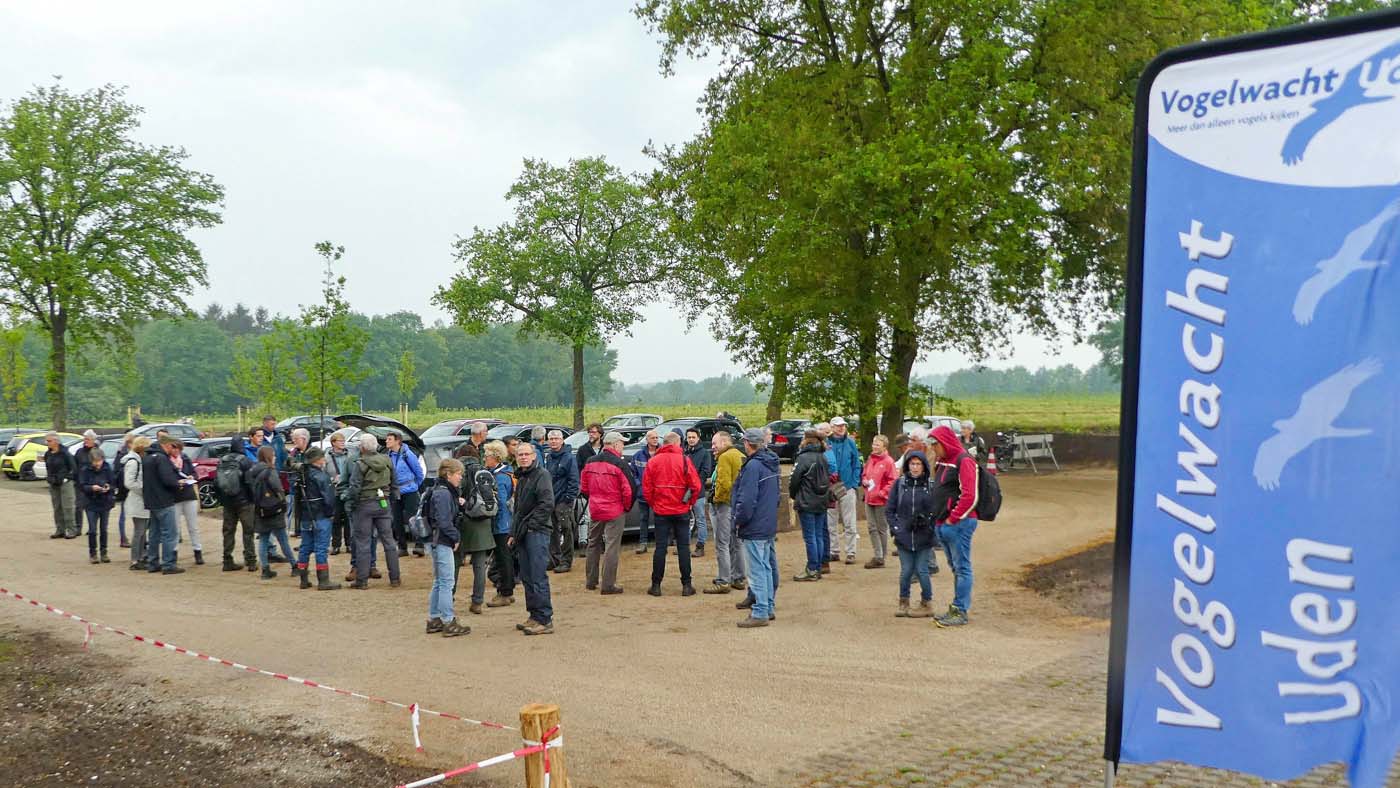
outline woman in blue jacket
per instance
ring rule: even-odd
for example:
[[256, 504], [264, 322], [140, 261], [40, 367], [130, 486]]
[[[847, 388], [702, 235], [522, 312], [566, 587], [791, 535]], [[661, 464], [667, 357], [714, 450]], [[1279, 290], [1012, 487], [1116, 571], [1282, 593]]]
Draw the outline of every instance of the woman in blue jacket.
[[[424, 480], [424, 471], [419, 459], [398, 433], [390, 431], [385, 438], [385, 445], [399, 490], [398, 499], [391, 502], [393, 518], [392, 531], [398, 545], [398, 556], [407, 557], [407, 526], [409, 518], [420, 509], [420, 490]], [[423, 542], [415, 539], [414, 555], [422, 558], [425, 554]]]
[[461, 462], [448, 457], [439, 464], [437, 482], [433, 485], [424, 515], [430, 526], [429, 549], [432, 553], [433, 579], [429, 599], [427, 634], [442, 633], [446, 638], [469, 634], [471, 628], [460, 623], [455, 616], [453, 593], [456, 576], [456, 549], [461, 539], [458, 524], [462, 501], [459, 490], [463, 481], [464, 468]]
[[484, 466], [494, 474], [497, 488], [498, 511], [493, 526], [493, 538], [495, 546], [493, 569], [496, 591], [495, 596], [487, 603], [487, 607], [503, 607], [514, 603], [513, 595], [516, 575], [514, 554], [509, 545], [512, 521], [512, 511], [510, 506], [515, 480], [509, 460], [509, 451], [502, 441], [491, 441], [484, 445]]
[[[932, 592], [929, 565], [935, 540], [934, 520], [937, 515], [935, 497], [929, 483], [929, 467], [926, 455], [918, 450], [905, 454], [903, 473], [892, 487], [886, 509], [891, 535], [896, 545], [900, 561], [898, 617], [933, 617]], [[912, 578], [917, 575], [921, 591], [921, 599], [917, 609], [911, 611], [909, 596]]]

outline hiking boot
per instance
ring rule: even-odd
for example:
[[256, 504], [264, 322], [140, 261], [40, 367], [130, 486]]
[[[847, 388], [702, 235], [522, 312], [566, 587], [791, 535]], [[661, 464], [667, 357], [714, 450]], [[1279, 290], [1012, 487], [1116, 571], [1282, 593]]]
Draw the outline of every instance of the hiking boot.
[[129, 570], [134, 571], [146, 571], [148, 567], [144, 560], [139, 562], [133, 563], [129, 566]]
[[794, 576], [794, 581], [801, 582], [806, 582], [819, 580], [822, 574], [818, 571], [814, 571], [805, 569], [802, 572]]
[[119, 545], [119, 549], [129, 549], [130, 545], [129, 540], [125, 539], [121, 539]]
[[560, 564], [553, 568], [552, 572], [556, 574], [560, 574], [569, 573], [572, 567], [569, 565]]
[[453, 637], [470, 634], [472, 628], [462, 624], [455, 618], [448, 622], [443, 623], [442, 631], [443, 637]]
[[848, 565], [852, 565], [856, 563], [856, 559], [854, 555], [848, 555], [845, 559], [844, 563]]
[[[648, 551], [648, 545], [644, 542], [638, 546], [634, 552], [639, 555], [642, 554], [646, 554]], [[58, 538], [57, 536], [52, 538]]]
[[278, 572], [271, 570], [269, 566], [264, 566], [260, 577], [264, 580], [268, 580], [277, 577]]
[[732, 589], [730, 584], [722, 582], [716, 581], [711, 586], [704, 589], [704, 594], [725, 594], [730, 593]]
[[870, 569], [883, 568], [885, 564], [883, 559], [876, 558], [872, 558], [864, 564], [864, 569]]
[[898, 617], [910, 617], [910, 600], [906, 597], [901, 597], [898, 601], [898, 607], [895, 616]]
[[502, 607], [510, 605], [514, 603], [514, 599], [513, 596], [504, 596], [498, 593], [487, 603], [487, 607]]
[[101, 563], [110, 563], [109, 555], [104, 552], [100, 554], [99, 559]]
[[748, 594], [745, 599], [735, 605], [736, 609], [745, 610], [751, 609], [755, 601], [754, 595]]
[[[65, 534], [61, 532], [55, 533], [49, 536], [50, 539], [60, 539], [65, 538]], [[645, 552], [642, 550], [638, 550], [638, 552]]]
[[661, 588], [659, 584], [652, 584], [649, 589], [647, 593], [652, 596], [658, 597], [662, 596]]
[[601, 595], [614, 595], [623, 593], [624, 589], [620, 586], [616, 586], [609, 588], [603, 588], [600, 592]]
[[389, 584], [391, 588], [397, 588], [401, 586], [401, 579], [395, 578], [390, 578]]
[[587, 583], [585, 587], [585, 591], [595, 591], [599, 588], [597, 583]]
[[552, 624], [543, 624], [531, 621], [531, 624], [526, 626], [522, 631], [527, 636], [552, 634], [554, 631]]
[[425, 556], [425, 551], [422, 546], [418, 546], [413, 549], [413, 555], [420, 558]]
[[918, 607], [909, 611], [908, 617], [915, 618], [933, 618], [935, 614], [930, 600], [920, 600]]
[[205, 565], [201, 549], [193, 551], [196, 565]]
[[96, 553], [90, 554], [90, 558], [89, 560], [90, 564], [99, 564], [99, 559]]
[[693, 557], [703, 557], [705, 554], [705, 544], [698, 544], [692, 554]]
[[371, 568], [369, 575], [370, 579], [382, 579], [383, 575], [375, 568]]
[[735, 590], [742, 591], [747, 590], [748, 584], [745, 578], [731, 581], [730, 587]]
[[256, 561], [250, 560], [245, 559], [245, 563], [247, 571], [251, 572], [258, 571], [258, 567]]
[[839, 554], [835, 553], [832, 553], [828, 555], [827, 561], [823, 562], [823, 565], [830, 563], [834, 563], [839, 562], [840, 558]]
[[402, 558], [408, 556], [408, 550], [405, 548], [398, 548], [398, 557]]
[[970, 622], [967, 613], [954, 607], [950, 609], [948, 613], [935, 619], [937, 626], [941, 628], [948, 628], [966, 625]]
[[243, 565], [236, 563], [230, 558], [225, 558], [222, 567], [222, 571], [228, 572], [233, 571], [238, 571], [244, 569]]
[[691, 584], [683, 585], [682, 596], [687, 597], [692, 596], [696, 594], [696, 589]]
[[439, 618], [433, 618], [427, 621], [424, 633], [429, 635], [442, 632], [444, 627], [444, 622]]
[[322, 591], [337, 590], [341, 588], [341, 585], [337, 583], [331, 583], [329, 569], [316, 569], [317, 583], [317, 590]]
[[160, 571], [164, 575], [174, 575], [184, 573], [186, 569], [179, 567], [168, 568]]
[[765, 627], [769, 625], [769, 619], [761, 619], [752, 617], [748, 617], [736, 623], [738, 628], [754, 628]]
[[831, 573], [830, 564], [827, 562], [823, 562], [820, 566], [819, 570], [819, 574], [824, 575]]
[[517, 630], [524, 631], [528, 627], [529, 627], [538, 623], [531, 617], [524, 622], [516, 624], [515, 627]]
[[477, 602], [472, 602], [469, 607], [469, 611], [470, 613], [479, 615], [483, 613], [483, 608], [482, 604]]
[[356, 590], [365, 590], [369, 588], [367, 582], [359, 581], [357, 580], [351, 584], [350, 588]]

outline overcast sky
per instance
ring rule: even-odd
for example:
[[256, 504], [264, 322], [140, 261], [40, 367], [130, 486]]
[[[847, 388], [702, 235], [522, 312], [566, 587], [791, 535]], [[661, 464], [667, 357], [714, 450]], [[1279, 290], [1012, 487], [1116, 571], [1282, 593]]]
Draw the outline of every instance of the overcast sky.
[[[568, 158], [600, 154], [629, 172], [651, 169], [643, 145], [682, 142], [699, 129], [695, 103], [711, 70], [705, 63], [681, 62], [674, 77], [662, 78], [657, 67], [659, 48], [623, 0], [543, 3], [485, 2], [392, 4], [347, 2], [0, 2], [1, 96], [8, 101], [59, 74], [72, 91], [109, 83], [127, 86], [130, 100], [147, 109], [140, 135], [147, 142], [185, 146], [192, 167], [210, 173], [228, 190], [222, 226], [197, 234], [209, 269], [210, 288], [196, 293], [192, 305], [239, 302], [288, 314], [315, 295], [320, 276], [312, 245], [325, 238], [347, 246], [348, 295], [354, 309], [369, 313], [414, 309], [429, 321], [446, 317], [428, 304], [432, 292], [453, 273], [451, 242], [475, 226], [493, 226], [510, 216], [503, 196], [528, 156], [563, 164]], [[612, 343], [619, 352], [618, 379], [630, 383], [737, 372], [703, 325], [692, 332], [660, 301], [646, 310], [646, 321]], [[1066, 345], [1057, 350], [1030, 338], [1016, 341], [1014, 356], [991, 366], [1096, 363], [1096, 350]], [[957, 354], [938, 354], [920, 362], [917, 372], [950, 372], [971, 363]]]

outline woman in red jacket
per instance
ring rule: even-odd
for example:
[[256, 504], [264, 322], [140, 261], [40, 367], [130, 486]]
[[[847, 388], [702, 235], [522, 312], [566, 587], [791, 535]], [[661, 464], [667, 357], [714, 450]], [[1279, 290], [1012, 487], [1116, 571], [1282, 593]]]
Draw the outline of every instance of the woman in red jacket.
[[935, 619], [940, 627], [967, 625], [973, 581], [971, 554], [972, 537], [978, 525], [977, 504], [979, 469], [975, 459], [964, 451], [960, 438], [948, 426], [940, 426], [931, 434], [933, 447], [937, 460], [933, 482], [936, 486], [941, 514], [937, 534], [955, 576], [954, 599], [946, 614]]
[[875, 435], [872, 441], [871, 454], [864, 467], [862, 474], [862, 485], [865, 490], [865, 500], [868, 529], [871, 540], [873, 556], [864, 566], [868, 569], [883, 568], [888, 551], [889, 528], [885, 515], [885, 507], [892, 487], [898, 476], [893, 458], [888, 453], [888, 439], [883, 435]]

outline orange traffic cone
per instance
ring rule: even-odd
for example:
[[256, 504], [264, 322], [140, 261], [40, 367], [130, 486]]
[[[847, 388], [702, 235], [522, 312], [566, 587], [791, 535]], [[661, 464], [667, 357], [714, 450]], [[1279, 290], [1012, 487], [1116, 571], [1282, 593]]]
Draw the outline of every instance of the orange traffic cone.
[[996, 456], [996, 450], [994, 446], [990, 451], [986, 468], [988, 472], [994, 475], [998, 475], [998, 470]]

